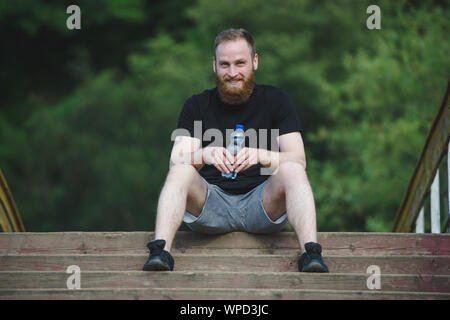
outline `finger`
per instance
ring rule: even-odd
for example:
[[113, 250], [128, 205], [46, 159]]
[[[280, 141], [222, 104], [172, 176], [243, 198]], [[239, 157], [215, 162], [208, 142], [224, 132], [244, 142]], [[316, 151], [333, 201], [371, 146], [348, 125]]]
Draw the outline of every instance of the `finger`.
[[223, 162], [221, 157], [217, 155], [216, 154], [215, 161], [216, 163], [219, 168], [218, 169], [219, 171], [227, 173], [227, 174], [230, 173], [230, 172], [226, 166]]
[[239, 170], [240, 172], [245, 164], [246, 166], [247, 161], [246, 163], [246, 160], [242, 160], [237, 162], [236, 163], [234, 167], [234, 171]]
[[[248, 169], [250, 167], [257, 164], [257, 159], [255, 154], [249, 154], [249, 158], [246, 159], [243, 164], [241, 164], [238, 170], [240, 171], [244, 171]], [[237, 170], [236, 172], [238, 172]]]
[[234, 166], [235, 160], [234, 156], [226, 149], [224, 149], [224, 151], [225, 163], [227, 167], [230, 172], [234, 170]]
[[230, 172], [224, 164], [219, 162], [220, 161], [216, 160], [216, 166], [218, 170], [224, 173], [228, 173], [226, 174], [230, 173]]
[[235, 170], [236, 174], [237, 173], [241, 171], [245, 170], [248, 164], [248, 162], [249, 161], [245, 160], [243, 162], [239, 164]]
[[221, 153], [220, 161], [219, 161], [227, 170], [231, 172], [233, 170], [233, 166], [230, 161], [226, 155], [225, 151], [222, 155]]
[[238, 171], [241, 172], [242, 172], [248, 169], [251, 165], [249, 164], [247, 164]]
[[243, 149], [236, 157], [236, 161], [234, 167], [236, 168], [240, 166], [248, 157], [248, 149]]
[[224, 149], [224, 153], [225, 157], [229, 160], [227, 161], [230, 161], [230, 163], [234, 163], [235, 158], [231, 153], [230, 151], [224, 148], [223, 151]]
[[248, 157], [249, 152], [249, 148], [247, 147], [246, 147], [242, 149], [237, 153], [236, 158], [244, 157], [244, 158]]

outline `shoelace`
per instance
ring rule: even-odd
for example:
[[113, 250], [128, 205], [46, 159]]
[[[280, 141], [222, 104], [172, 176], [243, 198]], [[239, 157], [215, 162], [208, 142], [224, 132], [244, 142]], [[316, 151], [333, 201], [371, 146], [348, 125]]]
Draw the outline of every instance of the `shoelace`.
[[321, 257], [321, 255], [322, 249], [320, 245], [315, 243], [306, 243], [305, 246], [306, 251], [311, 258], [314, 259], [320, 259]]
[[151, 256], [152, 255], [160, 255], [163, 251], [163, 249], [165, 245], [165, 241], [163, 240], [156, 240], [158, 241], [153, 241], [148, 243], [147, 246], [149, 248]]

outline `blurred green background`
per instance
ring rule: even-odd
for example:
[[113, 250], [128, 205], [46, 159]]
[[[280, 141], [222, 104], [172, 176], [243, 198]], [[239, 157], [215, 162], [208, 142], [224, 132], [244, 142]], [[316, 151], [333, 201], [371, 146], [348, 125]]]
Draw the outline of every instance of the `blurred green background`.
[[[308, 166], [307, 171], [315, 196], [319, 231], [390, 231], [397, 211], [444, 93], [450, 72], [449, 1], [285, 0], [281, 1], [233, 0], [167, 0], [161, 1], [121, 0], [50, 1], [0, 0], [1, 67], [0, 72], [0, 164], [11, 189], [27, 231], [153, 231], [158, 197], [168, 170], [172, 132], [175, 128], [182, 105], [190, 95], [215, 87], [212, 69], [212, 48], [215, 35], [224, 29], [244, 27], [254, 35], [259, 56], [259, 68], [255, 75], [256, 83], [275, 85], [288, 92], [294, 101], [303, 129]], [[66, 8], [73, 3], [81, 8], [81, 30], [68, 30]], [[381, 30], [368, 30], [366, 8], [375, 3], [381, 8]]]

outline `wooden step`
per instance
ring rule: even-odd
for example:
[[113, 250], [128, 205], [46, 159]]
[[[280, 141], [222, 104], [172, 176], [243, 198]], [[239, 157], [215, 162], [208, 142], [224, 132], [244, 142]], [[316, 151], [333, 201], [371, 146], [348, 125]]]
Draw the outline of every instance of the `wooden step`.
[[[266, 235], [258, 235], [237, 232], [214, 236], [188, 232], [177, 232], [172, 251], [175, 261], [175, 272], [144, 272], [140, 269], [149, 256], [146, 245], [155, 235], [151, 232], [53, 232], [49, 233], [0, 233], [0, 299], [227, 299], [231, 300], [276, 299], [443, 299], [450, 300], [450, 234], [354, 233], [342, 233], [326, 232], [318, 234], [318, 241], [322, 244], [324, 260], [331, 272], [327, 274], [297, 273], [297, 261], [300, 251], [296, 235], [292, 231]], [[373, 264], [381, 268], [381, 290], [369, 290], [367, 286], [367, 268]], [[72, 275], [65, 272], [69, 265], [80, 266], [81, 290], [67, 290], [67, 280]]]
[[[53, 233], [0, 233], [0, 254], [22, 254], [26, 253], [43, 254], [94, 254], [98, 253], [121, 254], [143, 254], [147, 253], [146, 243], [153, 238], [153, 232], [57, 232]], [[324, 232], [318, 234], [318, 240], [322, 245], [324, 255], [429, 255], [435, 256], [450, 255], [450, 234], [445, 234], [375, 233], [346, 233]], [[283, 232], [267, 235], [259, 235], [236, 232], [218, 236], [203, 235], [191, 232], [177, 232], [172, 253], [209, 254], [217, 254], [219, 249], [224, 254], [298, 254], [300, 250], [296, 235], [292, 232]]]
[[[202, 288], [104, 288], [102, 289], [80, 289], [76, 290], [60, 289], [0, 289], [0, 300], [135, 300], [139, 299], [154, 300], [232, 300], [268, 300], [268, 302], [275, 300], [389, 300], [450, 300], [450, 294], [446, 293], [389, 292], [383, 291], [333, 290], [287, 289], [256, 289]], [[223, 304], [233, 303], [229, 301]], [[221, 309], [222, 314], [225, 311]]]
[[[206, 283], [210, 288], [224, 288], [303, 289], [332, 290], [367, 290], [368, 274], [342, 274], [326, 273], [326, 274], [283, 272], [218, 272], [214, 271], [204, 272], [189, 272], [185, 271], [167, 272], [119, 271], [86, 271], [81, 273], [81, 288], [150, 288], [155, 287], [160, 288], [164, 287], [171, 288], [189, 288], [204, 287]], [[381, 291], [435, 292], [450, 293], [450, 276], [440, 275], [399, 275], [381, 274]], [[59, 288], [67, 288], [68, 273], [62, 272], [53, 272], [31, 271], [26, 272], [2, 271], [0, 275], [0, 288], [4, 289]]]
[[[51, 255], [20, 254], [16, 255], [0, 255], [0, 271], [65, 271], [69, 265], [78, 265], [82, 271], [141, 271], [143, 265], [148, 258], [148, 254], [121, 255], [113, 254], [77, 254], [65, 255], [57, 254]], [[433, 274], [450, 275], [450, 256], [325, 256], [324, 261], [332, 273], [365, 273], [370, 264], [379, 266], [382, 273], [393, 274]], [[298, 255], [216, 255], [174, 254], [175, 271], [206, 271], [210, 270], [232, 272], [297, 272]]]

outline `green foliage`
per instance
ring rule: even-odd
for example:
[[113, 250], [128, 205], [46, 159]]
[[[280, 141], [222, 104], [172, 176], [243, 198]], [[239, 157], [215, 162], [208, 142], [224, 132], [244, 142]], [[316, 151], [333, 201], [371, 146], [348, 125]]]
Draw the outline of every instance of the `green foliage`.
[[[79, 1], [82, 12], [82, 32], [72, 33], [65, 28], [66, 6], [43, 1], [23, 2], [15, 6], [0, 1], [0, 23], [10, 44], [4, 54], [12, 59], [22, 59], [25, 67], [19, 70], [14, 62], [2, 67], [6, 91], [0, 116], [0, 162], [28, 231], [91, 230], [153, 230], [158, 197], [166, 175], [172, 142], [171, 133], [176, 127], [179, 113], [184, 102], [191, 95], [213, 87], [212, 48], [215, 35], [227, 27], [244, 27], [254, 34], [259, 60], [256, 82], [280, 87], [290, 94], [296, 106], [304, 131], [308, 174], [315, 196], [319, 231], [389, 231], [444, 91], [450, 69], [448, 31], [449, 11], [436, 2], [380, 1], [382, 13], [381, 30], [367, 30], [366, 25], [368, 1], [345, 0], [320, 2], [310, 0], [258, 1], [135, 1]], [[47, 48], [34, 45], [48, 38], [54, 39]], [[33, 53], [25, 51], [33, 47], [38, 48]]]
[[[359, 225], [358, 229], [372, 231], [390, 231], [398, 207], [406, 189], [407, 184], [417, 162], [427, 134], [445, 90], [446, 78], [450, 69], [450, 62], [446, 56], [450, 48], [448, 42], [441, 40], [446, 38], [445, 21], [449, 19], [439, 7], [428, 11], [413, 9], [402, 23], [397, 19], [383, 19], [386, 29], [374, 38], [372, 51], [360, 50], [354, 55], [347, 54], [343, 58], [342, 63], [348, 74], [346, 81], [336, 84], [329, 84], [328, 90], [336, 102], [331, 112], [333, 119], [337, 119], [334, 126], [329, 127], [319, 126], [318, 131], [310, 136], [313, 142], [327, 143], [333, 156], [321, 162], [313, 173], [320, 191], [317, 200], [327, 202], [329, 192], [337, 192], [336, 198], [343, 200], [349, 196], [347, 206], [350, 210], [341, 213], [340, 219], [347, 222], [345, 229]], [[324, 225], [327, 218], [335, 212], [335, 208], [331, 205], [321, 210], [321, 224]], [[318, 184], [326, 179], [335, 183], [324, 189]], [[400, 38], [397, 30], [404, 30]], [[322, 166], [329, 170], [321, 170]]]

